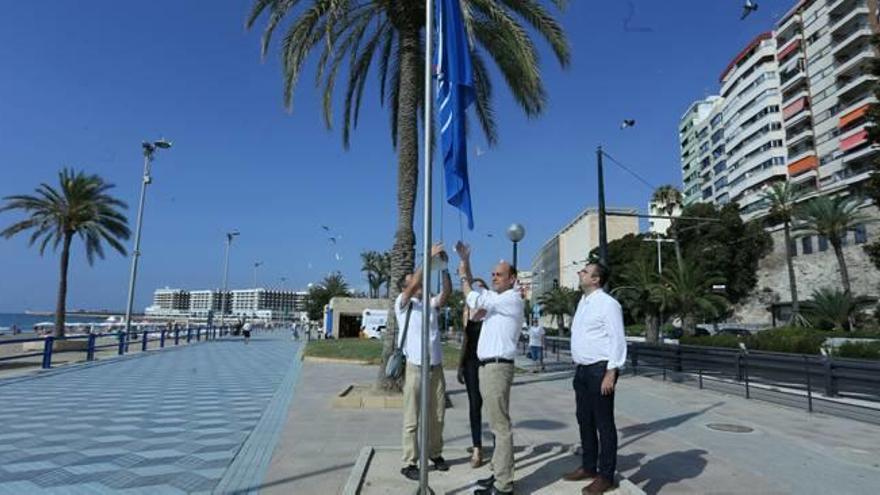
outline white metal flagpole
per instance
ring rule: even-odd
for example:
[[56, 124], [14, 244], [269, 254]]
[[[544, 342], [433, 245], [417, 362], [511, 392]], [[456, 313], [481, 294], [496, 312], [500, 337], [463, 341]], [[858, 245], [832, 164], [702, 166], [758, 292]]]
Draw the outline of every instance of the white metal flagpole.
[[[430, 318], [432, 314], [430, 289], [432, 233], [432, 176], [431, 153], [432, 122], [433, 26], [433, 0], [426, 0], [425, 8], [426, 20], [425, 44], [424, 121], [424, 183], [423, 256], [422, 268], [423, 272], [422, 291], [421, 375], [419, 419], [419, 474], [420, 478], [419, 493], [423, 495], [431, 493], [428, 484], [428, 448], [429, 388], [431, 367], [429, 341]], [[446, 405], [437, 403], [438, 408]]]

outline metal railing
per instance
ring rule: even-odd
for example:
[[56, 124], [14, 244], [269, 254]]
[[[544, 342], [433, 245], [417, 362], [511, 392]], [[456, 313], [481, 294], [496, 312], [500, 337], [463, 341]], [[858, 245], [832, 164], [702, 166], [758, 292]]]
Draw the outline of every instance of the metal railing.
[[[696, 374], [701, 387], [705, 379], [721, 379], [743, 384], [747, 398], [751, 398], [753, 384], [765, 385], [806, 394], [808, 407], [812, 411], [812, 397], [815, 392], [827, 397], [840, 397], [880, 403], [880, 361], [840, 358], [829, 356], [759, 351], [686, 345], [656, 344], [628, 342], [628, 366], [633, 374], [638, 374], [642, 368], [657, 370], [665, 376], [667, 372]], [[556, 361], [570, 360], [570, 338], [546, 337], [546, 360], [555, 356]]]
[[[15, 345], [22, 345], [30, 343], [42, 343], [41, 349], [8, 355], [0, 356], [0, 367], [5, 363], [35, 357], [42, 357], [40, 367], [44, 369], [52, 368], [54, 355], [62, 354], [85, 353], [85, 361], [94, 361], [99, 350], [114, 349], [114, 355], [123, 355], [133, 352], [131, 346], [134, 341], [136, 351], [145, 352], [151, 348], [161, 348], [217, 339], [231, 334], [231, 327], [223, 326], [221, 327], [193, 327], [181, 329], [153, 328], [127, 333], [123, 332], [79, 335], [60, 337], [33, 337], [0, 341], [0, 346]], [[64, 342], [84, 342], [84, 345], [74, 346], [63, 346]]]

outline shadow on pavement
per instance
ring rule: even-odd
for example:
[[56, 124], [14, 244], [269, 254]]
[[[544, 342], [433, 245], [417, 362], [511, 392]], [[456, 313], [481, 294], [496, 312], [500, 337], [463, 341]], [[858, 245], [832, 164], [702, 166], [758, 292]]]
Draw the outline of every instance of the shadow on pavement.
[[517, 423], [513, 426], [516, 429], [525, 428], [523, 429], [544, 430], [556, 430], [565, 428], [567, 424], [558, 421], [537, 419], [539, 420], [524, 420]]
[[686, 451], [672, 452], [652, 459], [646, 463], [633, 475], [629, 476], [629, 480], [638, 485], [648, 480], [641, 488], [648, 494], [657, 494], [665, 485], [698, 477], [704, 470], [708, 463], [704, 456], [709, 453], [703, 449], [692, 449]]
[[710, 410], [725, 404], [724, 402], [718, 402], [701, 410], [669, 417], [651, 422], [632, 425], [619, 430], [620, 436], [628, 441], [619, 445], [620, 450], [654, 433], [676, 427], [696, 417], [704, 414]]

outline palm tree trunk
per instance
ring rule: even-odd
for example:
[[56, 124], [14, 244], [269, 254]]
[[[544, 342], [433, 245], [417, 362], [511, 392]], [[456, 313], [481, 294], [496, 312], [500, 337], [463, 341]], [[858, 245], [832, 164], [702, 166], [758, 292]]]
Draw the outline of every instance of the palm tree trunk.
[[63, 337], [65, 333], [66, 302], [67, 286], [67, 279], [70, 251], [70, 247], [73, 236], [73, 232], [65, 232], [63, 242], [60, 265], [60, 275], [55, 314], [55, 324], [53, 332], [53, 337]]
[[401, 390], [403, 381], [386, 380], [384, 372], [387, 362], [394, 349], [397, 330], [395, 314], [393, 310], [394, 301], [399, 293], [396, 283], [413, 270], [415, 258], [415, 235], [413, 229], [414, 210], [418, 183], [418, 133], [419, 75], [420, 41], [418, 27], [400, 31], [400, 77], [398, 99], [397, 141], [398, 161], [398, 193], [397, 197], [398, 213], [398, 222], [395, 240], [391, 253], [391, 306], [386, 331], [383, 337], [382, 365], [378, 371], [378, 386], [384, 389]]
[[839, 266], [841, 280], [844, 290], [847, 295], [851, 295], [850, 281], [844, 255], [842, 250], [842, 246], [839, 239], [835, 242], [831, 241]]
[[646, 330], [645, 337], [647, 343], [655, 343], [659, 342], [659, 318], [657, 314], [648, 312], [645, 316], [645, 326]]
[[799, 305], [796, 280], [793, 264], [793, 261], [789, 247], [791, 242], [790, 233], [790, 225], [788, 221], [784, 221], [784, 230], [785, 252], [790, 288], [792, 307], [792, 313], [790, 322], [794, 322], [799, 312]]
[[693, 336], [696, 334], [696, 321], [694, 315], [686, 315], [682, 319], [682, 323], [684, 335]]

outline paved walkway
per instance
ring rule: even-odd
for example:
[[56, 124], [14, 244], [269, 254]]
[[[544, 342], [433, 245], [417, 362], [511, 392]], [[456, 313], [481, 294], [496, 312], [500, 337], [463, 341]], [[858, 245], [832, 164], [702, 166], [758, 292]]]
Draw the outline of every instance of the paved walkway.
[[[773, 494], [874, 494], [880, 483], [880, 432], [875, 426], [804, 411], [640, 377], [622, 377], [616, 403], [620, 438], [619, 467], [623, 475], [648, 493]], [[252, 487], [268, 494], [336, 494], [342, 489], [363, 445], [399, 447], [401, 414], [400, 410], [344, 410], [331, 407], [332, 395], [349, 383], [371, 383], [377, 367], [316, 363], [305, 363], [289, 415], [263, 482]], [[516, 446], [548, 454], [523, 460], [534, 469], [519, 472], [536, 492], [551, 486], [560, 474], [577, 466], [577, 457], [553, 455], [549, 452], [571, 451], [579, 444], [570, 373], [522, 374], [515, 376], [511, 408]], [[486, 467], [473, 471], [466, 463], [469, 440], [466, 395], [452, 373], [446, 375], [452, 406], [447, 412], [445, 457], [471, 481], [489, 474]], [[751, 432], [735, 433], [713, 429], [709, 425], [744, 427]], [[473, 484], [468, 482], [454, 493], [469, 493]]]
[[[282, 332], [256, 337], [246, 347], [241, 340], [220, 340], [66, 370], [26, 379], [0, 380], [0, 494], [69, 493], [138, 493], [161, 494], [210, 492], [221, 485], [229, 489], [261, 479], [268, 459], [260, 459], [259, 450], [270, 450], [277, 435], [271, 423], [273, 408], [286, 412], [291, 388], [299, 368], [298, 345]], [[250, 439], [256, 438], [261, 445], [249, 445]]]

